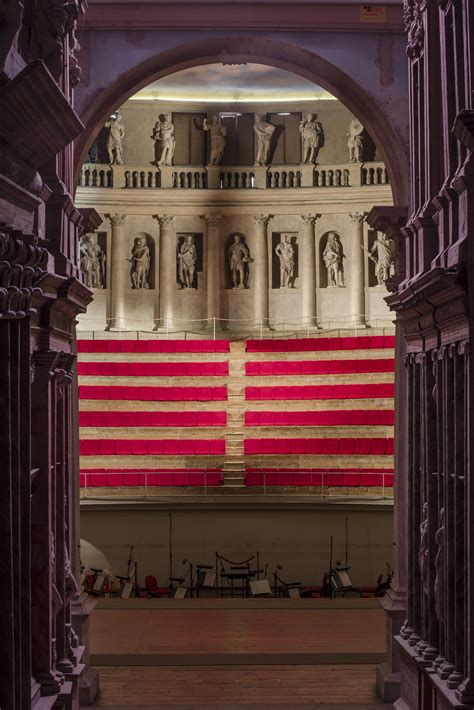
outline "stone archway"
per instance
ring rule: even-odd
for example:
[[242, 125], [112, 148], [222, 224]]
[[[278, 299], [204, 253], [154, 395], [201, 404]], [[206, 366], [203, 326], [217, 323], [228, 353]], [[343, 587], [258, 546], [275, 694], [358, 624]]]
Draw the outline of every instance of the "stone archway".
[[256, 37], [220, 37], [178, 46], [150, 57], [122, 74], [90, 104], [81, 117], [86, 127], [76, 145], [76, 173], [84, 160], [89, 146], [103, 125], [108, 115], [137, 91], [152, 82], [181, 70], [203, 64], [255, 62], [272, 66], [292, 72], [321, 85], [344, 103], [366, 126], [379, 148], [387, 167], [395, 205], [406, 205], [408, 197], [407, 178], [407, 161], [402, 142], [379, 104], [352, 79], [339, 68], [312, 52], [293, 44]]

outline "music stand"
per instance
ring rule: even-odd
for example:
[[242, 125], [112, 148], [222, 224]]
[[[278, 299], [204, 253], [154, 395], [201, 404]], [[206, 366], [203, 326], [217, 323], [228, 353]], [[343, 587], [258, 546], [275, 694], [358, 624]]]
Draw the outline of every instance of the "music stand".
[[271, 597], [272, 593], [270, 585], [267, 579], [261, 580], [253, 580], [249, 582], [249, 586], [252, 597]]
[[183, 599], [187, 596], [188, 588], [179, 586], [175, 588], [175, 592], [174, 593], [173, 598], [178, 599]]
[[196, 567], [197, 576], [196, 585], [196, 595], [198, 599], [200, 590], [206, 590], [215, 589], [216, 585], [217, 576], [212, 566], [206, 565], [201, 565], [197, 564]]

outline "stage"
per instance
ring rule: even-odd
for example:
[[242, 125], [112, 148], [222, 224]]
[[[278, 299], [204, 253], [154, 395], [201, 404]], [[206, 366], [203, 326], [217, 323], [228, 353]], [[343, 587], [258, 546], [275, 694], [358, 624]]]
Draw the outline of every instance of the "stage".
[[102, 690], [97, 703], [99, 707], [195, 708], [214, 707], [320, 707], [326, 703], [334, 707], [376, 707], [375, 668], [382, 661], [385, 648], [385, 618], [377, 599], [353, 599], [328, 600], [254, 599], [141, 599], [135, 600], [101, 599], [90, 619], [90, 643], [91, 663], [100, 669]]

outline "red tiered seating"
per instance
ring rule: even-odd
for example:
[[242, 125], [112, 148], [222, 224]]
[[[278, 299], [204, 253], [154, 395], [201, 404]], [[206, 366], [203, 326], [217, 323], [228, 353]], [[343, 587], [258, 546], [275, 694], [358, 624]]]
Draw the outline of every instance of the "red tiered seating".
[[164, 353], [197, 353], [201, 352], [210, 353], [227, 353], [230, 349], [229, 340], [117, 340], [110, 339], [98, 340], [78, 339], [78, 353], [100, 353], [111, 352], [134, 353], [141, 352]]
[[174, 456], [179, 455], [223, 455], [225, 451], [225, 439], [215, 440], [210, 439], [198, 440], [173, 440], [169, 439], [159, 440], [135, 439], [98, 439], [94, 440], [82, 439], [80, 443], [80, 456], [108, 456], [131, 455], [137, 456], [156, 455]]
[[358, 384], [336, 385], [293, 386], [281, 387], [277, 386], [273, 387], [261, 386], [263, 387], [245, 387], [245, 397], [247, 401], [264, 400], [293, 400], [310, 399], [314, 400], [329, 399], [364, 399], [393, 398], [394, 394], [394, 385], [391, 383], [387, 384]]
[[84, 427], [115, 427], [119, 428], [136, 427], [182, 427], [226, 427], [227, 413], [223, 411], [189, 412], [120, 412], [98, 411], [80, 411], [79, 416], [79, 426]]
[[177, 469], [173, 471], [161, 469], [139, 469], [135, 470], [121, 469], [96, 469], [83, 469], [80, 473], [80, 487], [111, 487], [134, 486], [168, 486], [177, 485], [200, 486], [218, 486], [222, 484], [222, 469]]
[[265, 438], [263, 439], [245, 439], [244, 444], [245, 454], [250, 455], [260, 454], [264, 455], [275, 454], [280, 455], [285, 454], [310, 455], [387, 455], [393, 451], [393, 439], [385, 438], [327, 438], [297, 439], [283, 438], [279, 439]]
[[[246, 468], [245, 484], [249, 486], [275, 486], [286, 485], [309, 486], [354, 487], [364, 486], [369, 487], [393, 487], [393, 471], [389, 469], [347, 469], [343, 468], [335, 469], [270, 469]], [[294, 482], [289, 483], [290, 479]]]
[[395, 346], [395, 336], [359, 336], [357, 337], [335, 337], [305, 338], [294, 340], [277, 340], [265, 339], [261, 340], [255, 339], [246, 341], [246, 352], [264, 352], [315, 351], [319, 352], [329, 350], [393, 349]]
[[183, 363], [179, 362], [163, 363], [146, 363], [126, 362], [122, 363], [110, 362], [78, 362], [78, 375], [83, 376], [124, 377], [195, 377], [199, 376], [212, 377], [228, 376], [228, 362]]
[[319, 375], [340, 374], [373, 373], [390, 372], [394, 372], [394, 360], [389, 358], [383, 359], [365, 359], [314, 361], [287, 361], [283, 362], [273, 361], [266, 362], [250, 361], [245, 363], [245, 372], [247, 376]]
[[227, 387], [151, 387], [109, 386], [79, 385], [79, 398], [85, 400], [117, 400], [132, 401], [136, 400], [149, 401], [194, 401], [198, 399], [200, 401], [223, 401], [227, 400]]
[[285, 411], [281, 412], [263, 411], [245, 411], [244, 425], [251, 427], [287, 427], [296, 426], [300, 427], [359, 426], [367, 425], [376, 426], [382, 425], [389, 426], [393, 425], [394, 419], [394, 410], [342, 410], [328, 411], [322, 410], [320, 411]]

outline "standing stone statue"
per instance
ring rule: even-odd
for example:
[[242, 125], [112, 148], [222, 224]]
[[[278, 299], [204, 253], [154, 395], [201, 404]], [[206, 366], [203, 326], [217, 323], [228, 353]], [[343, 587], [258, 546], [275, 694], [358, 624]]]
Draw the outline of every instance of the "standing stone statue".
[[323, 134], [322, 124], [317, 121], [317, 115], [307, 114], [306, 119], [300, 122], [299, 129], [302, 139], [302, 164], [316, 164], [318, 153], [322, 142]]
[[370, 250], [370, 255], [375, 264], [375, 271], [378, 285], [383, 286], [390, 276], [390, 272], [391, 268], [394, 263], [395, 249], [393, 240], [387, 238], [384, 233], [379, 233]]
[[99, 289], [104, 288], [105, 276], [105, 263], [106, 257], [104, 252], [98, 243], [97, 238], [97, 234], [90, 233], [84, 235], [80, 242], [80, 268], [84, 275], [84, 280], [86, 287]]
[[178, 252], [179, 280], [183, 288], [192, 288], [195, 276], [197, 257], [197, 253], [194, 241], [194, 237], [191, 235], [187, 235], [181, 245]]
[[171, 119], [171, 115], [160, 114], [159, 119], [153, 130], [152, 138], [155, 142], [155, 160], [151, 164], [170, 166], [172, 165], [176, 144], [174, 133], [175, 129]]
[[112, 115], [105, 125], [109, 130], [106, 145], [110, 165], [114, 164], [123, 165], [123, 141], [125, 137], [125, 127], [121, 121], [121, 115], [118, 111]]
[[246, 244], [242, 242], [240, 233], [233, 236], [233, 243], [228, 247], [227, 254], [230, 269], [232, 286], [233, 289], [241, 289], [248, 288], [249, 264], [254, 261], [250, 257], [250, 253]]
[[280, 242], [276, 245], [275, 250], [276, 255], [279, 257], [280, 263], [280, 288], [288, 288], [292, 285], [294, 276], [295, 256], [295, 251], [293, 246], [289, 240], [288, 234], [281, 234]]
[[349, 162], [363, 162], [363, 141], [364, 127], [357, 119], [353, 119], [351, 122], [346, 136], [348, 136], [347, 146], [349, 150]]
[[254, 164], [254, 166], [267, 166], [268, 164], [272, 136], [275, 130], [275, 126], [264, 119], [263, 115], [259, 114], [255, 115], [254, 131], [257, 137], [257, 152]]
[[210, 155], [208, 165], [213, 166], [220, 165], [226, 145], [226, 137], [227, 133], [226, 128], [219, 123], [219, 115], [213, 114], [211, 123], [209, 124], [206, 118], [204, 118], [202, 128], [204, 131], [209, 132], [210, 138]]
[[327, 240], [325, 248], [323, 252], [323, 258], [327, 271], [329, 287], [344, 287], [343, 272], [343, 257], [344, 259], [343, 248], [339, 236], [336, 232], [329, 232], [327, 236]]
[[149, 273], [151, 260], [150, 255], [150, 250], [147, 244], [145, 236], [140, 236], [134, 239], [134, 244], [132, 248], [131, 268], [130, 275], [131, 275], [132, 289], [149, 289], [148, 277]]

